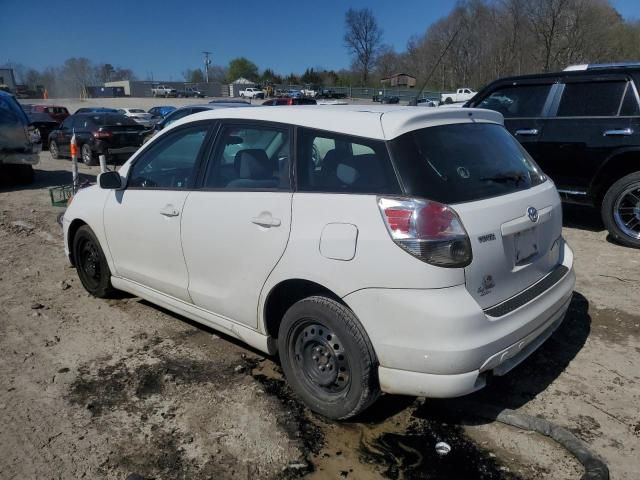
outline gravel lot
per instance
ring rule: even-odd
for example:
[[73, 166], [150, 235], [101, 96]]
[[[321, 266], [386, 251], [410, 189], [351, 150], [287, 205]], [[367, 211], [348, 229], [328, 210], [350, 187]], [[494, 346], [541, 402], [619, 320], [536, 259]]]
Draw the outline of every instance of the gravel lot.
[[[27, 187], [0, 187], [0, 458], [0, 478], [97, 478], [124, 479], [132, 473], [155, 479], [300, 478], [395, 478], [578, 479], [583, 471], [578, 463], [553, 443], [537, 435], [482, 420], [459, 401], [440, 401], [384, 396], [364, 418], [338, 425], [316, 417], [295, 401], [284, 383], [276, 359], [267, 358], [227, 337], [130, 296], [108, 301], [88, 297], [64, 257], [61, 231], [55, 216], [63, 210], [49, 206], [48, 187], [70, 182], [70, 161], [52, 159], [43, 151], [34, 184]], [[587, 209], [565, 208], [565, 236], [575, 251], [578, 282], [567, 320], [544, 346], [515, 370], [469, 400], [495, 404], [545, 418], [571, 430], [608, 463], [613, 479], [640, 479], [640, 373], [640, 252], [612, 244], [594, 212]], [[203, 102], [189, 99], [110, 99], [85, 102], [49, 101], [74, 109], [88, 105], [144, 107]], [[436, 456], [433, 445], [440, 440], [450, 443], [453, 451], [445, 457]], [[80, 165], [80, 173], [92, 181], [99, 169]]]

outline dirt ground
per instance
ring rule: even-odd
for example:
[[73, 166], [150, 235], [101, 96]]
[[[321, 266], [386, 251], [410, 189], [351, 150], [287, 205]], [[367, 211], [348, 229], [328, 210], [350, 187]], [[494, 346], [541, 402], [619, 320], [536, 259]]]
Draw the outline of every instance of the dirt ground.
[[[276, 359], [267, 358], [227, 337], [131, 296], [107, 301], [89, 297], [64, 257], [61, 231], [55, 216], [63, 210], [50, 206], [48, 187], [69, 182], [70, 161], [52, 159], [43, 151], [33, 186], [0, 190], [0, 478], [200, 479], [384, 478], [405, 479], [579, 479], [583, 468], [557, 445], [541, 437], [480, 418], [461, 401], [441, 401], [385, 396], [364, 417], [345, 423], [333, 423], [313, 415], [295, 400], [283, 381]], [[565, 208], [565, 236], [575, 251], [578, 282], [569, 315], [554, 336], [517, 369], [466, 400], [494, 404], [545, 418], [571, 430], [607, 462], [613, 479], [640, 479], [640, 373], [640, 252], [612, 244], [594, 212], [587, 209]], [[434, 448], [437, 441], [445, 441], [452, 447], [449, 455], [439, 457]], [[98, 168], [79, 167], [86, 179], [94, 180]]]

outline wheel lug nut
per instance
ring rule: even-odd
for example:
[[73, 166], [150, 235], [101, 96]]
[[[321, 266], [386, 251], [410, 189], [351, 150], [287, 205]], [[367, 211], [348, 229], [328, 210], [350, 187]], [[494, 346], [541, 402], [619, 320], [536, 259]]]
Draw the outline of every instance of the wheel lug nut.
[[318, 361], [318, 356], [315, 355], [311, 358], [315, 361]]

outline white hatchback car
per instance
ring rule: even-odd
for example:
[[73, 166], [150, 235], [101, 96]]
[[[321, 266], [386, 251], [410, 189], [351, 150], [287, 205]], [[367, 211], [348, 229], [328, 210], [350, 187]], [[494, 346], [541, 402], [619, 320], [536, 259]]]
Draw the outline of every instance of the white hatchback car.
[[575, 282], [572, 252], [561, 236], [561, 204], [554, 185], [504, 127], [500, 113], [473, 109], [417, 109], [409, 107], [305, 107], [223, 109], [191, 115], [163, 131], [116, 171], [100, 174], [99, 185], [81, 190], [64, 215], [65, 249], [87, 291], [103, 298], [120, 289], [229, 334], [262, 351], [279, 356], [288, 383], [313, 411], [342, 420], [363, 411], [383, 392], [432, 397], [455, 397], [483, 388], [489, 375], [504, 375], [545, 341], [560, 324], [570, 303]]

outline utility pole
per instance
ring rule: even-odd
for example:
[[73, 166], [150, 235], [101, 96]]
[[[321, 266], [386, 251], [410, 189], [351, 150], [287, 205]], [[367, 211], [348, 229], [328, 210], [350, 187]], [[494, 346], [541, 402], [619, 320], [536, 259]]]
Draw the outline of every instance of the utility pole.
[[213, 53], [208, 51], [203, 51], [204, 56], [205, 74], [205, 82], [209, 84], [209, 67], [211, 64], [210, 55]]

